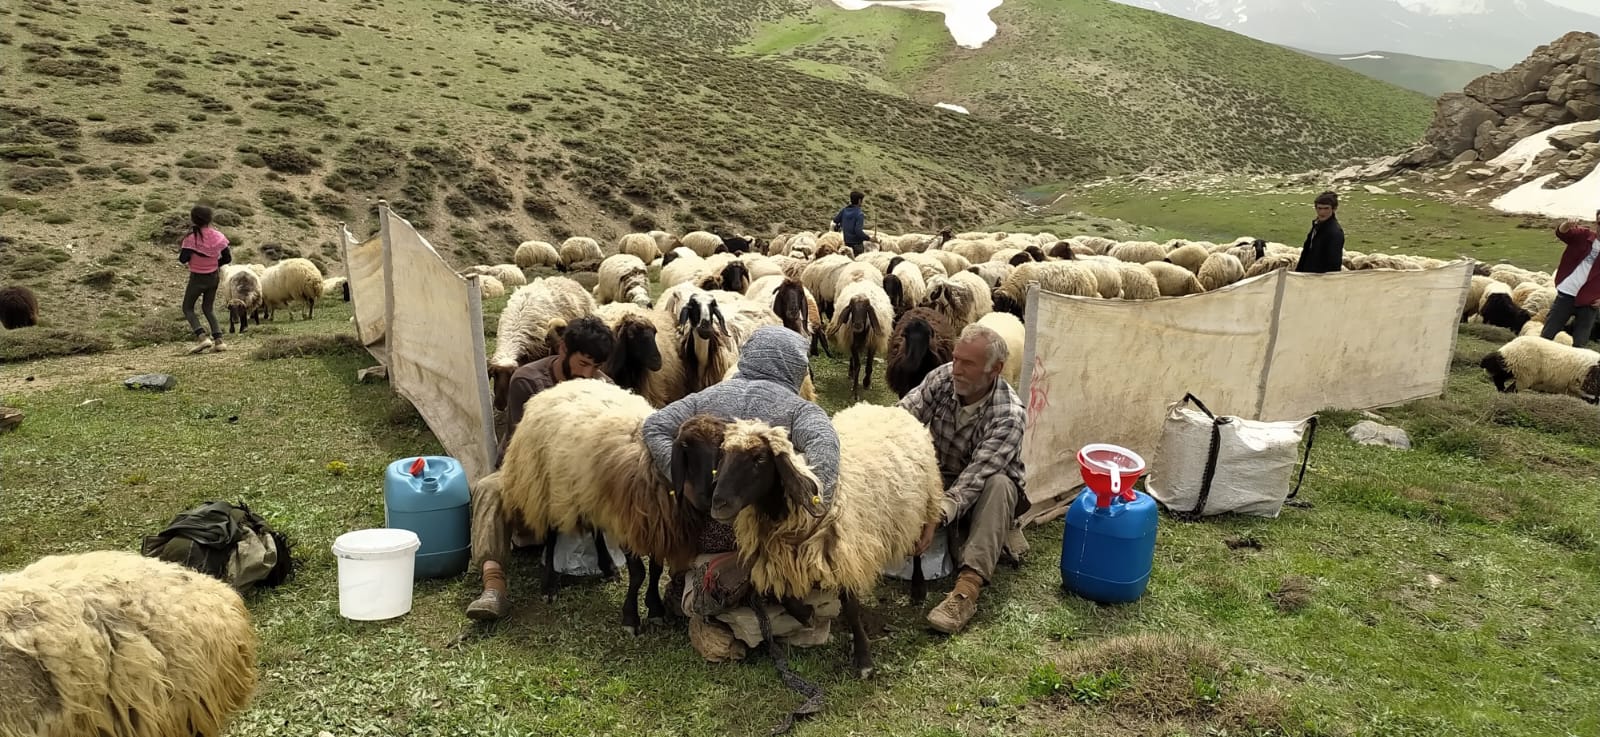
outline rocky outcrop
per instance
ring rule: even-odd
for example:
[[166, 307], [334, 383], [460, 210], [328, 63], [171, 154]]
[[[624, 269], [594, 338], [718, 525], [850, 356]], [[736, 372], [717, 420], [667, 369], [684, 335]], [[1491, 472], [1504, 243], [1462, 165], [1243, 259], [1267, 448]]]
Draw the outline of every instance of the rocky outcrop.
[[1461, 93], [1448, 93], [1438, 100], [1434, 118], [1421, 145], [1401, 157], [1404, 166], [1415, 166], [1447, 163], [1472, 150], [1480, 160], [1494, 159], [1524, 137], [1567, 123], [1600, 119], [1600, 37], [1594, 33], [1574, 31], [1547, 45], [1539, 47], [1528, 58], [1509, 69], [1480, 77], [1469, 83]]

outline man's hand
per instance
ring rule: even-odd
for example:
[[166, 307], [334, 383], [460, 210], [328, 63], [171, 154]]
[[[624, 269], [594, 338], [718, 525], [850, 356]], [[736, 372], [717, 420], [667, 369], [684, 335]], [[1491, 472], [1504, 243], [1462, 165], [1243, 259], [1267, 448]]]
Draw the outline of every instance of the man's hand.
[[916, 547], [913, 554], [920, 557], [930, 547], [939, 524], [937, 520], [925, 524]]
[[1558, 233], [1563, 234], [1569, 233], [1574, 228], [1583, 227], [1583, 224], [1572, 220], [1567, 220], [1559, 224], [1557, 230]]

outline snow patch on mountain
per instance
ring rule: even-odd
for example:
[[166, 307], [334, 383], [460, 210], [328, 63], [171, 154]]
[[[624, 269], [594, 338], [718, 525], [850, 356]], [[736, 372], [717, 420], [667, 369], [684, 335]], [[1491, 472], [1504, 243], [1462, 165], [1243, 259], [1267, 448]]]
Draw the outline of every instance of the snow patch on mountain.
[[859, 10], [875, 6], [943, 13], [946, 26], [957, 45], [971, 49], [980, 48], [997, 34], [998, 27], [989, 16], [990, 11], [1000, 6], [1004, 0], [833, 0], [834, 4], [844, 10]]

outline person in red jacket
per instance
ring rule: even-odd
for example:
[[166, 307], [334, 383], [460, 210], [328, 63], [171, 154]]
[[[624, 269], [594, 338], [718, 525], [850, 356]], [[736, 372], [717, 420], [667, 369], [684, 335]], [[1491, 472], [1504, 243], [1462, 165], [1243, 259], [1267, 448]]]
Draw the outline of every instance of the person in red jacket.
[[[1600, 257], [1600, 230], [1589, 228], [1576, 221], [1567, 221], [1557, 227], [1556, 235], [1566, 246], [1555, 275], [1555, 281], [1558, 295], [1548, 314], [1543, 332], [1544, 339], [1553, 339], [1565, 326], [1570, 318], [1573, 322], [1571, 336], [1575, 347], [1586, 347], [1598, 315], [1595, 303], [1600, 302], [1600, 269], [1596, 266]], [[1596, 212], [1596, 224], [1600, 227], [1600, 211]]]

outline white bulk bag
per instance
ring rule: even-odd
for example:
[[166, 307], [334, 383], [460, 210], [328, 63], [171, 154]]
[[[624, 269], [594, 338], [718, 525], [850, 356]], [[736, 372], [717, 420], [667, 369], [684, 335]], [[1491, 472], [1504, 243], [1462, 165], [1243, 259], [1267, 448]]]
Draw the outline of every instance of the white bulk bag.
[[[1315, 416], [1299, 421], [1263, 422], [1229, 416], [1217, 417], [1190, 393], [1183, 400], [1170, 404], [1147, 486], [1153, 498], [1176, 514], [1194, 517], [1230, 513], [1276, 518], [1286, 500], [1293, 497], [1300, 489], [1295, 474], [1302, 439], [1306, 445], [1305, 461], [1299, 462], [1299, 480], [1303, 479], [1317, 420]], [[1192, 401], [1199, 411], [1184, 406]]]
[[[953, 573], [955, 568], [953, 558], [950, 551], [948, 526], [941, 525], [936, 530], [928, 549], [922, 555], [922, 565], [924, 580], [929, 581], [945, 578]], [[914, 556], [908, 556], [899, 563], [885, 570], [884, 575], [896, 579], [910, 581], [913, 575]]]
[[[585, 532], [575, 535], [559, 534], [554, 537], [555, 552], [554, 556], [556, 572], [564, 575], [578, 577], [590, 577], [600, 575], [601, 571], [593, 532]], [[617, 571], [625, 571], [626, 561], [624, 552], [607, 538], [608, 551]]]

